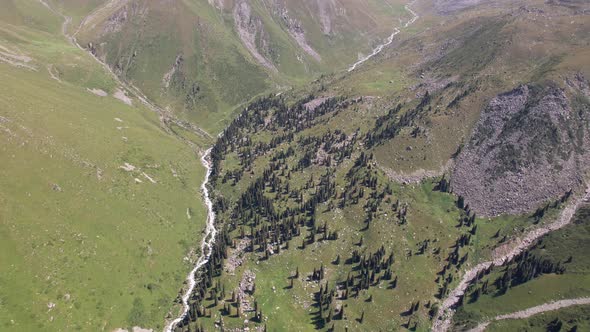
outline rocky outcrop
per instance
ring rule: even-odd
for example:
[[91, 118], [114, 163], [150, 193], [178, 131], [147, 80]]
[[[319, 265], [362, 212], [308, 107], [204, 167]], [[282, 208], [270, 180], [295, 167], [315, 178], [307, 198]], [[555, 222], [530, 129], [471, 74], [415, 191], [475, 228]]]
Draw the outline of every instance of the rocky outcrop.
[[485, 2], [485, 0], [437, 0], [435, 3], [435, 7], [438, 13], [447, 15], [471, 8]]
[[179, 54], [176, 58], [174, 64], [173, 64], [171, 69], [165, 74], [162, 80], [163, 85], [166, 89], [170, 87], [171, 80], [181, 67], [184, 61], [183, 55]]
[[530, 212], [544, 203], [559, 197], [571, 189], [577, 188], [583, 181], [585, 173], [590, 164], [588, 145], [590, 141], [590, 103], [584, 89], [579, 89], [581, 83], [576, 79], [570, 79], [571, 85], [568, 93], [554, 83], [542, 85], [524, 85], [493, 98], [483, 112], [469, 141], [459, 154], [452, 178], [452, 188], [455, 193], [464, 197], [470, 208], [479, 215], [492, 216], [506, 213], [515, 214]]
[[[300, 21], [292, 15], [289, 15], [287, 7], [289, 2], [298, 2], [301, 6], [310, 10], [310, 14], [319, 25], [322, 33], [327, 36], [333, 35], [334, 31], [334, 21], [339, 16], [345, 16], [347, 7], [345, 4], [337, 3], [337, 0], [267, 0], [271, 5], [275, 12], [275, 16], [278, 16], [285, 20], [288, 26], [297, 29], [297, 26], [302, 27]], [[284, 13], [288, 17], [282, 17]], [[287, 22], [292, 20], [295, 22]]]
[[135, 1], [131, 2], [127, 1], [113, 1], [113, 3], [118, 3], [120, 7], [111, 14], [107, 19], [102, 29], [101, 36], [107, 35], [115, 33], [120, 32], [125, 25], [130, 19], [135, 18], [145, 18], [148, 13], [147, 7]]
[[75, 34], [84, 29], [90, 29], [95, 32], [86, 45], [86, 49], [98, 59], [108, 64], [116, 75], [123, 78], [136, 59], [138, 51], [135, 45], [131, 43], [121, 44], [115, 47], [117, 43], [113, 37], [122, 33], [132, 25], [147, 19], [150, 11], [148, 6], [144, 3], [140, 1], [122, 0], [110, 0], [92, 14], [83, 20]]
[[320, 22], [322, 26], [322, 32], [326, 35], [331, 35], [333, 30], [333, 18], [336, 14], [336, 5], [334, 0], [316, 0], [319, 9], [318, 13], [320, 18]]
[[34, 65], [28, 64], [34, 59], [24, 54], [23, 54], [16, 50], [12, 50], [4, 46], [0, 45], [0, 62], [6, 63], [15, 67], [26, 68], [32, 70], [37, 71], [37, 69]]
[[288, 10], [286, 6], [279, 3], [275, 1], [275, 9], [276, 13], [282, 20], [287, 28], [288, 31], [291, 36], [303, 50], [317, 61], [321, 61], [321, 57], [308, 43], [305, 35], [305, 31], [301, 22], [295, 18], [291, 17]]
[[199, 81], [194, 79], [191, 75], [186, 73], [186, 69], [184, 67], [185, 60], [183, 54], [178, 54], [170, 70], [163, 75], [162, 84], [165, 90], [179, 97], [183, 98], [185, 108], [190, 109], [194, 108], [200, 99], [204, 98], [204, 96], [201, 92], [201, 85]]
[[236, 3], [233, 13], [234, 20], [237, 32], [244, 45], [256, 60], [265, 67], [274, 71], [278, 71], [271, 60], [271, 49], [268, 36], [261, 19], [252, 12], [252, 8], [247, 0], [241, 0]]
[[209, 4], [214, 7], [221, 10], [225, 8], [225, 4], [224, 0], [208, 0]]

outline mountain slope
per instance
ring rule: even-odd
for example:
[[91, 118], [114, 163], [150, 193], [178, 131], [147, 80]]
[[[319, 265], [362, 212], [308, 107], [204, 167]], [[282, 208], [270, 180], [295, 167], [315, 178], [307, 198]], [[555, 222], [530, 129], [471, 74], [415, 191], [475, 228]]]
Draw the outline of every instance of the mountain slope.
[[586, 149], [590, 136], [588, 125], [590, 121], [590, 108], [588, 82], [580, 76], [568, 78], [569, 84], [565, 90], [553, 84], [533, 86], [523, 86], [494, 98], [484, 110], [473, 134], [459, 155], [452, 179], [453, 189], [457, 194], [468, 198], [467, 203], [477, 212], [484, 215], [494, 215], [500, 213], [516, 214], [530, 211], [552, 199], [582, 184], [589, 161]]
[[[525, 181], [526, 173], [534, 170], [542, 173], [542, 167], [532, 154], [544, 154], [553, 146], [558, 150], [580, 144], [585, 138], [588, 92], [585, 86], [590, 73], [587, 59], [589, 27], [585, 11], [556, 4], [546, 4], [534, 1], [519, 5], [498, 1], [453, 14], [439, 14], [423, 3], [420, 22], [412, 28], [419, 30], [415, 36], [407, 38], [403, 36], [381, 55], [381, 60], [368, 64], [351, 75], [337, 78], [337, 89], [328, 87], [336, 93], [380, 96], [381, 102], [391, 108], [400, 105], [400, 110], [389, 117], [383, 117], [375, 142], [378, 163], [393, 177], [403, 181], [414, 181], [424, 175], [454, 173], [458, 194], [463, 195], [468, 203], [490, 199], [487, 207], [472, 203], [474, 210], [484, 215], [490, 214], [490, 206], [494, 206], [493, 214], [509, 212], [520, 213], [533, 210], [545, 200], [558, 197], [567, 190], [579, 187], [586, 171], [583, 160], [585, 151], [573, 151], [572, 158], [578, 158], [582, 169], [571, 173], [567, 180], [556, 180], [559, 184], [552, 193], [540, 191], [536, 200], [523, 194], [528, 191], [523, 185], [533, 186], [537, 180]], [[505, 149], [511, 135], [544, 145], [531, 147], [528, 154], [524, 154], [516, 167], [500, 174], [492, 172], [493, 167], [484, 173], [472, 168], [487, 151], [473, 151], [469, 144], [472, 131], [479, 124], [485, 128], [486, 110], [505, 93], [524, 85], [537, 87], [539, 98], [531, 98], [528, 103], [536, 103], [544, 96], [546, 107], [537, 107], [541, 118], [554, 113], [559, 115], [546, 126], [547, 130], [535, 138], [530, 130], [523, 130], [526, 123], [537, 129], [542, 124], [527, 115], [532, 105], [527, 104], [520, 116], [510, 120], [496, 118], [492, 119], [501, 129], [503, 120], [514, 128], [513, 134], [508, 130], [498, 141], [488, 142], [496, 149]], [[395, 117], [415, 108], [409, 101], [425, 97], [428, 92], [428, 100], [435, 103], [432, 108], [413, 112], [411, 120], [400, 123]], [[496, 177], [507, 185], [493, 194], [486, 180]], [[499, 205], [505, 191], [522, 196], [521, 200]], [[550, 143], [552, 130], [558, 130], [559, 143]], [[434, 19], [440, 20], [435, 34], [428, 27]], [[494, 163], [510, 163], [511, 155], [503, 160], [489, 156]], [[471, 153], [471, 164], [466, 163], [467, 159], [460, 156], [461, 150], [464, 155]], [[550, 100], [551, 91], [556, 91], [560, 98]], [[485, 184], [477, 185], [471, 182], [474, 177]], [[389, 126], [391, 130], [384, 135], [378, 133]], [[559, 173], [563, 165], [555, 164], [555, 172]], [[485, 169], [490, 161], [477, 164]], [[453, 172], [453, 162], [461, 162]], [[551, 186], [552, 180], [543, 185]], [[501, 166], [508, 170], [511, 165]], [[528, 44], [519, 43], [527, 39]]]
[[[382, 53], [353, 72], [325, 76], [300, 89], [256, 99], [241, 112], [218, 139], [212, 151], [213, 174], [211, 183], [219, 232], [210, 261], [198, 274], [201, 279], [191, 298], [189, 312], [177, 330], [208, 330], [220, 325], [227, 329], [276, 330], [431, 330], [440, 305], [461, 280], [465, 270], [487, 260], [529, 232], [546, 226], [575, 209], [587, 178], [586, 147], [588, 115], [585, 75], [589, 74], [587, 14], [575, 8], [532, 0], [518, 4], [508, 1], [472, 2], [441, 12], [436, 2], [422, 2], [415, 5], [421, 19], [404, 32]], [[540, 189], [541, 198], [494, 168], [515, 166], [509, 170]], [[518, 140], [524, 152], [520, 158], [499, 157], [507, 145]], [[526, 177], [527, 172], [559, 174], [543, 185], [537, 177]], [[491, 193], [485, 180], [506, 183], [501, 189]], [[491, 214], [476, 199], [492, 201]], [[496, 202], [507, 196], [521, 199], [501, 205]], [[524, 39], [534, 41], [524, 46], [516, 41]], [[573, 172], [559, 175], [560, 166]], [[473, 167], [482, 159], [481, 172]], [[587, 292], [589, 287], [581, 281], [580, 288]], [[520, 102], [505, 101], [514, 97]]]
[[[62, 18], [37, 1], [2, 2], [2, 13], [10, 12], [10, 19], [0, 20], [0, 136], [3, 143], [0, 149], [0, 270], [0, 330], [13, 331], [51, 330], [56, 331], [77, 330], [96, 331], [136, 326], [160, 328], [192, 259], [193, 242], [204, 224], [205, 208], [199, 201], [199, 184], [204, 174], [194, 150], [160, 123], [159, 115], [147, 108], [122, 87], [90, 55], [71, 44], [61, 35]], [[204, 146], [207, 140], [187, 133], [198, 144]]]
[[398, 17], [405, 15], [403, 7], [382, 0], [321, 2], [313, 1], [291, 1], [245, 0], [232, 2], [184, 1], [134, 1], [109, 1], [84, 22], [76, 36], [82, 44], [111, 66], [120, 77], [138, 86], [152, 99], [164, 106], [169, 106], [180, 116], [200, 124], [214, 132], [220, 132], [234, 108], [261, 93], [282, 86], [299, 85], [325, 72], [343, 69], [357, 57], [357, 52], [368, 52], [378, 42], [392, 31]]
[[[584, 253], [586, 250], [588, 233], [590, 222], [589, 207], [586, 203], [579, 210], [571, 224], [553, 233], [546, 235], [534, 243], [529, 250], [513, 259], [504, 268], [493, 268], [484, 276], [476, 280], [466, 295], [463, 304], [459, 306], [455, 323], [458, 328], [472, 327], [487, 317], [494, 317], [498, 314], [507, 314], [554, 301], [570, 298], [587, 297], [590, 291], [587, 285], [590, 278], [589, 261]], [[572, 319], [571, 325], [587, 323], [587, 316], [579, 314], [578, 319]], [[580, 306], [578, 310], [587, 310], [588, 306]], [[501, 326], [507, 323], [496, 323]]]
[[[583, 254], [587, 211], [582, 209], [573, 224], [534, 243], [526, 235], [548, 229], [580, 206], [588, 177], [590, 25], [588, 4], [582, 1], [422, 0], [410, 4], [383, 0], [192, 0], [40, 1], [2, 1], [0, 16], [0, 161], [0, 330], [111, 330], [136, 326], [158, 330], [180, 314], [180, 295], [186, 291], [186, 274], [199, 257], [210, 257], [194, 277], [198, 282], [188, 298], [189, 309], [174, 331], [235, 330], [309, 331], [360, 330], [432, 330], [441, 305], [474, 265], [490, 261], [513, 246], [526, 249], [518, 257], [478, 274], [457, 306], [462, 307], [454, 324], [473, 327], [486, 311], [496, 315], [504, 307], [524, 308], [537, 296], [524, 297], [528, 290], [543, 291], [543, 302], [558, 298], [561, 291], [589, 293]], [[209, 183], [217, 237], [205, 237], [206, 210], [199, 198], [203, 172], [197, 153], [211, 146]], [[351, 72], [346, 70], [353, 61], [388, 36], [396, 25], [402, 27], [389, 46]], [[493, 280], [499, 296], [484, 294], [483, 280]], [[403, 26], [409, 16], [405, 4], [421, 17], [410, 26]], [[204, 237], [213, 246], [208, 253], [196, 250]], [[531, 283], [515, 284], [532, 276]]]

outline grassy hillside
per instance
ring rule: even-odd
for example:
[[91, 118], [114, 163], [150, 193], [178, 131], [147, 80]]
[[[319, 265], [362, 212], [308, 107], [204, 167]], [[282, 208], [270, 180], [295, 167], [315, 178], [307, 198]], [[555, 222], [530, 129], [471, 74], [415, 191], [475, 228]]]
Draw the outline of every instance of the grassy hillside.
[[[477, 322], [497, 315], [510, 313], [553, 301], [582, 297], [587, 297], [590, 293], [590, 277], [589, 272], [590, 262], [587, 257], [590, 220], [590, 207], [584, 206], [577, 214], [573, 223], [563, 229], [547, 235], [534, 245], [529, 252], [530, 257], [557, 264], [564, 269], [552, 272], [538, 269], [538, 275], [534, 275], [533, 278], [513, 281], [507, 289], [497, 288], [496, 280], [504, 276], [505, 268], [494, 268], [489, 275], [484, 277], [474, 285], [466, 298], [464, 305], [460, 308], [455, 319], [457, 326], [472, 325]], [[481, 286], [487, 282], [489, 286], [487, 292], [482, 292]], [[499, 326], [505, 326], [512, 323], [495, 323]], [[474, 295], [478, 290], [481, 295], [478, 297]], [[516, 262], [508, 266], [514, 269]], [[523, 324], [523, 322], [518, 322], [516, 326]], [[540, 322], [537, 318], [535, 326]]]
[[[1, 2], [0, 21], [0, 177], [0, 330], [108, 331], [139, 326], [158, 330], [178, 311], [177, 294], [196, 259], [206, 213], [199, 197], [203, 171], [197, 153], [214, 143], [211, 158], [213, 169], [210, 185], [220, 233], [190, 301], [190, 312], [177, 331], [247, 328], [272, 331], [397, 330], [429, 331], [438, 307], [469, 267], [490, 258], [494, 249], [526, 229], [553, 220], [568, 199], [555, 203], [567, 188], [576, 191], [587, 178], [587, 158], [590, 62], [587, 4], [569, 1], [454, 1], [426, 0], [410, 4], [421, 18], [398, 35], [389, 47], [351, 73], [345, 70], [359, 55], [368, 53], [408, 17], [404, 2], [383, 0], [242, 0], [120, 1], [27, 0]], [[470, 290], [454, 322], [467, 328], [489, 317], [560, 298], [587, 295], [587, 208], [580, 211], [574, 224], [543, 238], [531, 251], [506, 267], [495, 268]], [[474, 159], [482, 163], [503, 162], [506, 170], [493, 178], [515, 180], [491, 194], [484, 191], [488, 183], [470, 189], [505, 202], [483, 218], [467, 191], [455, 190], [460, 162], [479, 179], [489, 177], [463, 161], [479, 131], [486, 133], [486, 111], [499, 113], [490, 119], [507, 131], [502, 142], [488, 142], [506, 158]], [[545, 197], [515, 208], [505, 197], [529, 197], [518, 180], [534, 171], [542, 173], [534, 154], [562, 157], [559, 141], [568, 142], [568, 157], [577, 164], [574, 176]], [[491, 328], [548, 326], [543, 317], [493, 324]], [[524, 86], [534, 91], [521, 108], [503, 101]], [[526, 154], [513, 159], [505, 145], [528, 141]], [[584, 315], [585, 307], [550, 315]], [[544, 273], [523, 273], [523, 266], [539, 268]], [[474, 292], [499, 278], [498, 287]], [[139, 90], [159, 107], [140, 101]], [[71, 43], [67, 36], [73, 36], [86, 50]], [[554, 181], [543, 175], [528, 181]], [[206, 129], [211, 135], [198, 134], [197, 127]], [[87, 50], [109, 66], [104, 68]], [[501, 116], [517, 108], [514, 117]]]
[[590, 67], [587, 60], [590, 27], [582, 10], [568, 7], [560, 2], [527, 1], [524, 5], [508, 1], [499, 1], [465, 10], [442, 15], [430, 1], [422, 1], [413, 6], [421, 14], [418, 21], [399, 35], [394, 42], [377, 59], [366, 64], [353, 73], [342, 74], [321, 82], [327, 89], [326, 93], [378, 97], [382, 111], [422, 96], [428, 91], [436, 103], [430, 111], [418, 117], [409, 128], [402, 128], [390, 142], [379, 147], [377, 153], [378, 162], [402, 178], [411, 178], [424, 173], [442, 174], [448, 162], [461, 145], [467, 141], [482, 111], [493, 97], [524, 84], [552, 81], [569, 90], [565, 81], [577, 73], [590, 78]]
[[[0, 149], [0, 277], [0, 329], [10, 331], [52, 330], [57, 331], [85, 330], [94, 331], [136, 326], [160, 328], [190, 266], [191, 257], [184, 259], [194, 247], [204, 223], [205, 210], [199, 199], [203, 171], [195, 151], [162, 127], [157, 115], [132, 98], [132, 107], [113, 97], [120, 86], [85, 52], [70, 44], [61, 34], [61, 18], [36, 1], [2, 2], [2, 13], [10, 13], [0, 21], [0, 134], [3, 143]], [[91, 93], [92, 88], [104, 97]], [[204, 141], [194, 141], [204, 147]]]
[[[214, 147], [214, 190], [219, 221], [223, 228], [212, 261], [202, 273], [203, 280], [193, 295], [191, 312], [180, 329], [211, 329], [214, 325], [235, 328], [282, 330], [430, 330], [438, 305], [457, 284], [465, 269], [490, 258], [492, 249], [536, 223], [554, 219], [560, 204], [552, 206], [541, 218], [532, 211], [523, 215], [481, 218], [457, 196], [448, 192], [452, 164], [486, 106], [494, 96], [528, 82], [554, 82], [568, 93], [567, 105], [575, 104], [577, 89], [565, 81], [579, 73], [588, 73], [588, 63], [578, 57], [588, 48], [583, 32], [589, 29], [582, 13], [561, 6], [532, 1], [524, 9], [510, 4], [476, 7], [463, 12], [442, 15], [426, 2], [420, 5], [422, 19], [374, 61], [365, 64], [358, 71], [324, 76], [297, 91], [256, 99], [229, 126]], [[521, 49], [514, 41], [523, 38], [547, 40], [560, 47]], [[553, 29], [539, 29], [546, 21], [540, 20], [538, 6], [551, 16]], [[557, 37], [567, 32], [577, 36], [572, 40]]]
[[366, 54], [388, 36], [401, 18], [409, 16], [400, 3], [386, 0], [321, 2], [315, 1], [208, 1], [204, 0], [161, 2], [135, 0], [130, 2], [112, 1], [97, 10], [84, 22], [76, 35], [80, 42], [108, 63], [120, 77], [138, 86], [153, 100], [184, 118], [200, 124], [213, 133], [218, 133], [230, 122], [233, 110], [263, 92], [301, 86], [324, 73], [343, 70], [361, 54]]
[[[376, 165], [372, 150], [366, 150], [373, 122], [366, 114], [372, 100], [329, 98], [320, 102], [312, 96], [297, 101], [288, 96], [263, 98], [255, 102], [234, 121], [214, 147], [214, 188], [219, 222], [223, 229], [211, 262], [202, 273], [202, 283], [194, 293], [190, 317], [184, 327], [211, 329], [215, 323], [228, 327], [267, 328], [274, 331], [343, 329], [370, 330], [410, 328], [425, 331], [430, 329], [430, 320], [436, 311], [437, 303], [457, 281], [462, 268], [489, 258], [492, 248], [535, 220], [527, 216], [480, 219], [458, 202], [456, 197], [446, 192], [441, 178], [410, 186], [401, 185], [391, 180]], [[306, 108], [314, 104], [318, 107], [312, 110]]]
[[[90, 41], [97, 45], [96, 53], [108, 63], [121, 78], [132, 82], [142, 89], [149, 97], [165, 107], [181, 111], [186, 108], [185, 118], [196, 123], [207, 124], [204, 128], [219, 131], [223, 126], [223, 121], [235, 105], [268, 88], [264, 71], [245, 59], [245, 54], [237, 41], [233, 39], [213, 7], [206, 2], [174, 2], [171, 9], [169, 4], [149, 2], [136, 5], [150, 7], [141, 14], [130, 13], [130, 22], [122, 22], [120, 29], [105, 35], [101, 32], [102, 26], [98, 25], [95, 31], [82, 31], [77, 37], [85, 47]], [[181, 60], [177, 68], [173, 67], [180, 56]], [[100, 39], [93, 38], [91, 33], [96, 33]], [[167, 72], [169, 77], [164, 83]], [[247, 80], [250, 84], [241, 84]]]
[[549, 312], [526, 319], [508, 320], [492, 323], [485, 331], [512, 331], [516, 330], [537, 331], [557, 331], [561, 330], [572, 331], [584, 331], [590, 329], [590, 323], [587, 318], [590, 317], [589, 306], [578, 306], [564, 309], [553, 312]]

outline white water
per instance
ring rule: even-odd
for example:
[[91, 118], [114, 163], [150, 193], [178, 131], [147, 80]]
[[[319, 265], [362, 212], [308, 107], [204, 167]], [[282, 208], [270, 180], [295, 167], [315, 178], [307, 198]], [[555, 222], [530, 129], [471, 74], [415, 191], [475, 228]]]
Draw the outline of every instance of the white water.
[[[178, 323], [186, 317], [189, 309], [188, 301], [192, 292], [196, 285], [195, 273], [208, 262], [210, 257], [217, 232], [215, 225], [215, 215], [207, 186], [211, 173], [211, 165], [209, 159], [211, 148], [204, 152], [201, 158], [201, 162], [206, 169], [206, 175], [201, 188], [208, 211], [205, 234], [202, 240], [201, 247], [201, 255], [198, 260], [196, 265], [187, 277], [188, 287], [182, 298], [183, 310], [179, 317], [168, 324], [165, 329], [166, 332], [172, 332]], [[132, 93], [146, 106], [157, 113], [162, 117], [163, 111], [145, 97], [140, 90], [131, 84], [127, 84], [118, 77], [107, 64], [90, 52], [87, 52], [109, 73], [111, 74], [115, 81]], [[44, 0], [39, 0], [40, 3], [57, 15], [61, 16], [64, 20], [62, 27], [62, 33], [73, 45], [83, 51], [86, 51], [77, 41], [75, 37], [78, 31], [71, 35], [67, 34], [67, 27], [72, 22], [71, 18], [55, 10]], [[197, 128], [199, 132], [211, 137], [208, 133], [201, 129]], [[77, 28], [80, 29], [81, 25]]]
[[207, 223], [205, 233], [201, 243], [201, 254], [196, 264], [187, 277], [188, 287], [182, 297], [183, 310], [181, 314], [167, 325], [164, 330], [166, 332], [171, 332], [175, 330], [176, 325], [182, 321], [186, 316], [189, 310], [189, 306], [188, 301], [196, 285], [196, 280], [195, 275], [209, 260], [211, 255], [217, 232], [215, 225], [215, 214], [207, 185], [211, 174], [211, 164], [209, 158], [211, 150], [210, 148], [201, 156], [201, 161], [203, 165], [207, 170], [206, 175], [201, 187], [205, 203], [207, 207], [208, 211]]
[[[187, 277], [188, 287], [182, 297], [183, 312], [177, 318], [172, 321], [165, 327], [164, 332], [173, 332], [175, 328], [186, 316], [189, 310], [189, 306], [188, 301], [196, 285], [196, 281], [195, 274], [209, 261], [217, 232], [215, 225], [215, 214], [207, 186], [211, 172], [211, 165], [208, 159], [211, 149], [209, 149], [203, 155], [201, 159], [203, 165], [207, 170], [206, 176], [201, 186], [203, 194], [208, 211], [207, 224], [204, 237], [201, 244], [201, 248], [202, 254], [199, 258], [196, 265]], [[396, 27], [393, 32], [384, 43], [375, 48], [371, 54], [353, 64], [348, 70], [349, 72], [354, 70], [360, 65], [381, 52], [384, 48], [392, 43], [395, 36], [400, 32], [400, 28]], [[409, 26], [417, 20], [419, 16], [407, 5], [404, 7], [414, 16], [409, 21], [405, 23], [404, 28]]]
[[[457, 287], [444, 302], [438, 313], [432, 328], [433, 331], [447, 331], [450, 326], [454, 312], [451, 307], [456, 304], [478, 272], [485, 270], [492, 265], [501, 266], [526, 248], [535, 240], [543, 235], [560, 228], [570, 222], [577, 208], [582, 201], [590, 198], [590, 187], [585, 197], [578, 200], [573, 204], [564, 209], [558, 221], [548, 226], [533, 230], [507, 253], [496, 258], [492, 261], [482, 263], [467, 272]], [[188, 286], [182, 297], [183, 312], [165, 327], [164, 332], [172, 332], [175, 328], [186, 316], [190, 308], [188, 302], [196, 284], [195, 274], [209, 261], [217, 233], [215, 226], [215, 214], [207, 185], [211, 174], [211, 165], [209, 160], [210, 148], [201, 156], [201, 161], [206, 170], [206, 175], [201, 187], [205, 203], [208, 210], [205, 233], [201, 243], [201, 254], [196, 264], [187, 277]], [[120, 85], [124, 86], [149, 108], [161, 112], [155, 105], [150, 102], [135, 86], [126, 84], [115, 75], [108, 65], [89, 52], [89, 54], [109, 72]], [[395, 36], [401, 32], [400, 27], [396, 27], [384, 43], [376, 47], [371, 54], [362, 58], [349, 67], [348, 72], [355, 70], [358, 66], [380, 53], [384, 48], [392, 43]], [[53, 12], [63, 17], [64, 21], [62, 28], [64, 36], [74, 45], [80, 49], [85, 50], [77, 42], [74, 36], [77, 32], [72, 36], [67, 34], [67, 27], [71, 22], [71, 18], [56, 11], [43, 0], [38, 1]], [[406, 28], [415, 22], [420, 17], [406, 4], [405, 9], [414, 16], [402, 26]], [[484, 329], [488, 325], [481, 324]], [[499, 318], [495, 319], [504, 319], [513, 317]]]
[[[395, 36], [401, 32], [400, 27], [395, 27], [391, 35], [387, 38], [385, 43], [381, 44], [374, 49], [371, 54], [364, 57], [349, 67], [348, 72], [354, 71], [357, 67], [378, 54], [387, 46], [388, 46], [392, 43]], [[407, 4], [404, 8], [414, 16], [408, 21], [404, 24], [403, 28], [407, 28], [407, 27], [415, 22], [419, 17]]]

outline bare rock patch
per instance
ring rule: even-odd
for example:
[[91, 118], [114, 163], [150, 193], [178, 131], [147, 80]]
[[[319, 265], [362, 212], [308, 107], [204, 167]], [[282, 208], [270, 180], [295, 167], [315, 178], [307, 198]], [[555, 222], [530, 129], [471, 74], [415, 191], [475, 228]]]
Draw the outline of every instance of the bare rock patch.
[[583, 91], [577, 90], [575, 94], [567, 94], [565, 90], [553, 83], [542, 85], [524, 85], [494, 97], [483, 111], [470, 139], [459, 155], [451, 180], [453, 191], [464, 197], [470, 208], [480, 215], [489, 216], [504, 214], [518, 214], [530, 212], [548, 201], [556, 199], [569, 190], [577, 188], [583, 183], [585, 173], [589, 168], [590, 154], [587, 147], [590, 142], [590, 103]]

